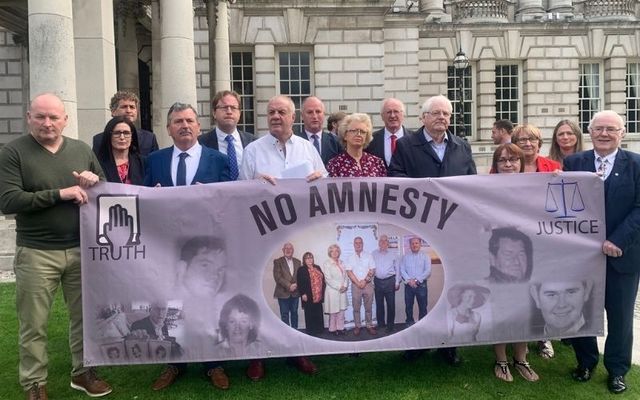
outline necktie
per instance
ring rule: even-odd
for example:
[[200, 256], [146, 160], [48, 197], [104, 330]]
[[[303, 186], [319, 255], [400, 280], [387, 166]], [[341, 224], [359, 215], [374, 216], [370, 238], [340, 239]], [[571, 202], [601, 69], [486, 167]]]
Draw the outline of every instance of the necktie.
[[605, 180], [607, 176], [607, 169], [608, 163], [607, 159], [602, 157], [598, 157], [597, 159], [599, 162], [599, 166], [597, 172], [600, 176], [602, 180]]
[[313, 142], [313, 146], [315, 147], [319, 154], [320, 154], [320, 149], [319, 138], [317, 134], [313, 134], [312, 136]]
[[397, 137], [395, 134], [391, 134], [390, 136], [391, 142], [391, 151], [392, 155], [395, 153], [396, 149], [396, 145]]
[[180, 159], [178, 164], [177, 171], [176, 182], [176, 186], [182, 186], [186, 185], [186, 163], [185, 159], [190, 155], [186, 152], [182, 152], [179, 156]]
[[237, 180], [239, 173], [238, 165], [235, 148], [234, 143], [235, 139], [232, 135], [228, 135], [224, 138], [227, 143], [227, 155], [229, 158], [230, 177], [233, 181]]

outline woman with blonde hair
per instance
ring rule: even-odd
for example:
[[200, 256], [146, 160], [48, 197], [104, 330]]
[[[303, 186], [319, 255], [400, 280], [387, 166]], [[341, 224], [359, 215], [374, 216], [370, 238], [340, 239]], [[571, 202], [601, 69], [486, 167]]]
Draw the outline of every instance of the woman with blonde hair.
[[562, 168], [560, 163], [545, 157], [539, 155], [540, 148], [543, 142], [540, 130], [536, 126], [529, 124], [523, 124], [515, 126], [512, 135], [512, 142], [516, 144], [524, 153], [525, 161], [524, 172], [553, 172]]
[[323, 265], [322, 270], [324, 273], [326, 283], [324, 312], [329, 315], [329, 332], [337, 336], [344, 334], [345, 311], [347, 308], [348, 303], [346, 294], [348, 281], [345, 266], [340, 258], [341, 250], [337, 244], [332, 244], [328, 249], [328, 254], [329, 258]]
[[562, 164], [565, 157], [567, 156], [583, 150], [582, 137], [582, 133], [580, 128], [576, 122], [566, 119], [562, 119], [555, 127], [553, 133], [551, 146], [549, 154], [549, 158]]

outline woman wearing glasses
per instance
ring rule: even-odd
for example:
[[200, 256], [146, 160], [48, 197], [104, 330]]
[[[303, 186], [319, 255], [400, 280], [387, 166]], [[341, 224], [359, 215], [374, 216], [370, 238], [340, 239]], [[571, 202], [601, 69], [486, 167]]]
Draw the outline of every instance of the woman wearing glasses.
[[108, 182], [142, 185], [144, 176], [144, 172], [143, 159], [139, 152], [137, 133], [135, 126], [125, 116], [115, 116], [106, 125], [104, 131], [104, 138], [96, 154], [104, 172]]
[[516, 144], [524, 153], [525, 161], [524, 172], [551, 172], [562, 169], [561, 163], [539, 155], [540, 147], [543, 144], [540, 130], [536, 126], [529, 124], [524, 124], [515, 126], [512, 135], [512, 142]]
[[347, 116], [342, 120], [338, 129], [339, 138], [345, 151], [331, 159], [326, 167], [330, 177], [387, 177], [387, 172], [383, 159], [363, 151], [372, 140], [372, 124], [368, 114], [355, 113]]

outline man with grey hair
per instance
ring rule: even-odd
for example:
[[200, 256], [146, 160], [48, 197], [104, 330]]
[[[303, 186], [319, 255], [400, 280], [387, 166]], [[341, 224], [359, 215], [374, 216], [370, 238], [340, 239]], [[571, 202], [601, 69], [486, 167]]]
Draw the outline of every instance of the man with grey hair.
[[332, 158], [341, 153], [341, 149], [338, 138], [323, 130], [325, 114], [325, 107], [322, 101], [317, 96], [310, 96], [305, 99], [302, 105], [301, 112], [301, 116], [303, 123], [302, 129], [295, 134], [302, 138], [309, 140], [319, 153], [325, 166]]
[[396, 150], [398, 140], [406, 135], [413, 133], [403, 126], [406, 111], [404, 103], [398, 99], [394, 98], [388, 98], [383, 101], [380, 113], [385, 127], [373, 133], [373, 138], [368, 147], [364, 150], [384, 160], [386, 168], [388, 168], [393, 154]]
[[[564, 171], [588, 171], [597, 173], [604, 182], [606, 237], [601, 249], [606, 256], [606, 272], [605, 305], [608, 326], [604, 352], [604, 364], [609, 374], [608, 387], [612, 393], [623, 393], [627, 388], [624, 377], [630, 368], [632, 355], [634, 308], [640, 274], [640, 171], [640, 155], [621, 149], [620, 145], [625, 134], [625, 126], [622, 117], [614, 111], [607, 110], [595, 113], [588, 127], [593, 145], [593, 150], [584, 151], [567, 157], [564, 161]], [[598, 345], [595, 336], [572, 339], [578, 365], [572, 375], [575, 380], [583, 382], [590, 379], [599, 359]]]
[[170, 107], [167, 116], [167, 130], [175, 145], [154, 152], [146, 160], [144, 186], [181, 186], [191, 184], [230, 181], [229, 160], [227, 156], [216, 150], [200, 145], [197, 138], [200, 133], [200, 125], [197, 112], [191, 105], [177, 102]]

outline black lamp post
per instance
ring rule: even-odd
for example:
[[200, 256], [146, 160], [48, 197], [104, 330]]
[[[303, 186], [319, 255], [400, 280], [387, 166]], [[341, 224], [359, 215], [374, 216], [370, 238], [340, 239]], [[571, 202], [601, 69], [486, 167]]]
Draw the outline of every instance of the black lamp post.
[[458, 118], [456, 133], [458, 137], [465, 138], [464, 108], [464, 73], [465, 69], [469, 66], [469, 60], [465, 54], [460, 47], [459, 51], [453, 61], [453, 64], [456, 71], [458, 83], [458, 113], [457, 120]]

